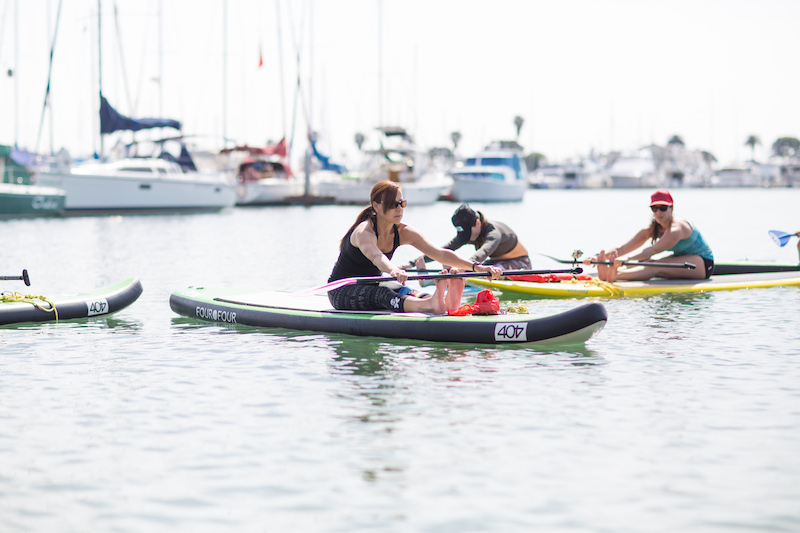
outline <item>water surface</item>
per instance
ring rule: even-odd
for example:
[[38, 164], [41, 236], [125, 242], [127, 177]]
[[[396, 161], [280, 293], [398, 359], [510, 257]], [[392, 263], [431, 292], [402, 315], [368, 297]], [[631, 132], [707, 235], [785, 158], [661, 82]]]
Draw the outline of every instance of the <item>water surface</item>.
[[[145, 292], [135, 304], [116, 315], [73, 322], [0, 327], [0, 531], [331, 531], [463, 532], [470, 531], [800, 531], [800, 287], [603, 300], [611, 317], [605, 329], [585, 345], [550, 349], [439, 344], [212, 325], [177, 316], [168, 308], [169, 293], [190, 285], [248, 287], [291, 291], [323, 284], [336, 257], [338, 241], [357, 215], [356, 206], [235, 208], [215, 214], [81, 217], [58, 219], [0, 221], [3, 275], [28, 269], [33, 286], [4, 282], [3, 289], [56, 295], [88, 290], [132, 275], [141, 278]], [[567, 259], [575, 248], [588, 253], [623, 243], [649, 219], [648, 191], [531, 191], [522, 204], [473, 205], [518, 230], [529, 249]], [[797, 261], [796, 241], [780, 249], [766, 236], [769, 229], [797, 231], [800, 190], [675, 190], [676, 211], [698, 224], [720, 260]], [[450, 240], [453, 203], [407, 207], [405, 219], [439, 244]], [[576, 300], [527, 300], [531, 313], [550, 313], [575, 307]], [[414, 250], [400, 248], [399, 261], [416, 256]], [[535, 266], [558, 266], [537, 256]]]

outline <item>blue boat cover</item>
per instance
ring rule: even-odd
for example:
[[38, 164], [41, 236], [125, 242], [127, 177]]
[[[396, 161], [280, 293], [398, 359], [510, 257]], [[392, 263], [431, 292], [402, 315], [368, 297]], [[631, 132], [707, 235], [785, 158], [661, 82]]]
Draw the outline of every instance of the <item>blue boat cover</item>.
[[347, 172], [346, 167], [342, 165], [330, 162], [330, 157], [322, 155], [317, 149], [315, 140], [311, 139], [311, 145], [314, 155], [320, 162], [322, 164], [323, 170], [328, 170], [336, 172], [340, 174]]
[[163, 119], [149, 118], [135, 119], [124, 116], [111, 107], [106, 98], [101, 94], [100, 118], [101, 124], [101, 134], [106, 134], [121, 130], [127, 130], [136, 131], [144, 129], [167, 127], [174, 128], [180, 130], [182, 125], [180, 121], [169, 119]]

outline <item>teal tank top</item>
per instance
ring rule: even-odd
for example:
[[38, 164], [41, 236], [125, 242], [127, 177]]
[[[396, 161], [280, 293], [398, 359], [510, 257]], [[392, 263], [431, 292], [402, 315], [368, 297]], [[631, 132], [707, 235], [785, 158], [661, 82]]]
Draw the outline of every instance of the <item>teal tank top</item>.
[[687, 238], [679, 241], [674, 247], [669, 250], [676, 256], [691, 255], [697, 255], [706, 259], [713, 260], [713, 254], [710, 248], [703, 238], [700, 232], [689, 222], [690, 227], [692, 227], [692, 234]]

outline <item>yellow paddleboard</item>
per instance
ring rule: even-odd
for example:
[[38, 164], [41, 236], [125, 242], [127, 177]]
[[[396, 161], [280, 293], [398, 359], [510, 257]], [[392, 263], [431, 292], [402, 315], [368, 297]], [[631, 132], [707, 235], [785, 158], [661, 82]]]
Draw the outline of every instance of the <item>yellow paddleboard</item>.
[[678, 280], [656, 279], [645, 281], [620, 281], [613, 283], [607, 283], [596, 279], [585, 281], [565, 281], [554, 283], [544, 283], [504, 280], [492, 280], [480, 278], [470, 278], [466, 281], [472, 285], [499, 290], [542, 297], [566, 298], [577, 297], [631, 297], [670, 293], [690, 293], [751, 288], [766, 288], [780, 286], [800, 286], [800, 274], [796, 272], [773, 272], [769, 273], [743, 274], [716, 276], [703, 280]]

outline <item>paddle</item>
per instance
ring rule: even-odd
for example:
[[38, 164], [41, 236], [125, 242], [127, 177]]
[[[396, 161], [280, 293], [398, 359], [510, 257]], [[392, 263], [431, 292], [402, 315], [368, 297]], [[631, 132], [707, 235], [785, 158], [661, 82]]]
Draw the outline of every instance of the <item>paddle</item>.
[[[343, 278], [315, 288], [305, 290], [300, 292], [301, 295], [322, 292], [328, 292], [344, 286], [355, 284], [363, 284], [380, 283], [388, 281], [394, 281], [395, 278], [387, 276], [375, 276], [373, 277], [359, 277]], [[491, 272], [480, 272], [468, 271], [468, 272], [440, 274], [428, 274], [408, 276], [406, 280], [424, 280], [454, 278], [485, 277], [491, 277]], [[504, 276], [511, 275], [527, 275], [561, 273], [566, 273], [579, 274], [583, 272], [583, 268], [577, 267], [572, 269], [556, 270], [512, 270], [504, 271], [500, 274]]]
[[783, 247], [789, 242], [790, 238], [797, 235], [794, 233], [788, 233], [776, 230], [770, 230], [768, 233], [777, 246]]
[[0, 280], [23, 280], [26, 286], [30, 286], [30, 281], [27, 270], [23, 269], [21, 276], [0, 276]]
[[[622, 264], [628, 266], [649, 266], [673, 268], [695, 269], [696, 265], [687, 262], [683, 263], [665, 263], [657, 262], [635, 261], [623, 261]], [[610, 265], [614, 264], [614, 261], [591, 261], [591, 264], [597, 264]]]
[[[672, 268], [696, 269], [695, 265], [687, 262], [683, 263], [666, 263], [658, 262], [636, 261], [625, 261], [621, 264], [629, 266], [652, 266]], [[569, 260], [563, 260], [544, 254], [538, 254], [551, 259], [557, 262], [567, 264], [573, 264], [581, 262], [579, 259]], [[591, 261], [591, 264], [596, 264], [611, 265], [615, 263], [612, 261]]]

